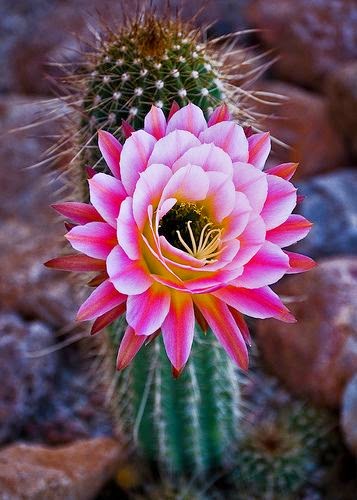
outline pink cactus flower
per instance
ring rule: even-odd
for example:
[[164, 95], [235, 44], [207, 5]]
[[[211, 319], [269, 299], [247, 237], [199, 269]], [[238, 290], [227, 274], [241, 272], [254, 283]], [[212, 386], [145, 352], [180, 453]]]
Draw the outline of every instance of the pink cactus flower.
[[162, 110], [154, 106], [146, 116], [143, 130], [133, 131], [122, 146], [110, 133], [99, 131], [99, 147], [112, 174], [97, 173], [88, 180], [91, 204], [67, 203], [56, 205], [56, 210], [76, 223], [66, 235], [72, 247], [81, 253], [54, 259], [46, 265], [68, 270], [98, 272], [91, 284], [97, 286], [78, 312], [78, 320], [95, 320], [92, 330], [94, 334], [125, 312], [128, 325], [119, 349], [117, 365], [119, 369], [126, 367], [145, 342], [161, 331], [167, 354], [176, 375], [184, 368], [190, 354], [196, 320], [204, 331], [209, 327], [232, 359], [243, 369], [247, 369], [249, 334], [243, 315], [259, 318], [273, 317], [288, 323], [296, 320], [269, 286], [277, 281], [285, 274], [306, 271], [315, 265], [310, 258], [283, 249], [306, 236], [312, 226], [304, 217], [292, 213], [297, 201], [296, 188], [289, 181], [298, 165], [290, 163], [262, 171], [270, 150], [270, 133], [245, 134], [243, 128], [231, 121], [225, 105], [215, 110], [208, 122], [199, 107], [189, 104], [181, 109], [174, 108], [167, 121]]

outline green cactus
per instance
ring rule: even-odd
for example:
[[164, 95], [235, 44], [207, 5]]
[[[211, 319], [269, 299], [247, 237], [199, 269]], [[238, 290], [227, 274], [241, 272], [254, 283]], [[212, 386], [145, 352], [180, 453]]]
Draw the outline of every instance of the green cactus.
[[[105, 171], [105, 166], [98, 152], [96, 133], [100, 128], [110, 132], [124, 140], [125, 127], [141, 128], [145, 115], [154, 103], [168, 113], [175, 100], [180, 107], [190, 102], [200, 106], [207, 116], [225, 99], [236, 117], [240, 115], [242, 124], [249, 124], [249, 115], [241, 108], [232, 105], [237, 103], [237, 89], [232, 86], [223, 71], [221, 60], [224, 49], [215, 50], [211, 42], [198, 43], [199, 32], [176, 20], [161, 18], [149, 13], [127, 23], [116, 33], [111, 32], [106, 35], [79, 75], [69, 75], [67, 80], [76, 85], [80, 99], [78, 128], [70, 132], [76, 141], [77, 152], [72, 163], [78, 178], [71, 182], [79, 188], [82, 199], [87, 197], [86, 166], [91, 165], [97, 170]], [[109, 329], [111, 378], [115, 377], [115, 418], [122, 431], [122, 436], [127, 436], [143, 456], [159, 463], [165, 471], [202, 475], [211, 469], [224, 467], [229, 461], [229, 452], [236, 441], [239, 427], [239, 388], [237, 371], [210, 331], [205, 338], [198, 326], [190, 360], [179, 379], [173, 378], [161, 338], [142, 348], [130, 366], [121, 373], [115, 372], [115, 357], [124, 328], [123, 322], [118, 322]]]
[[242, 432], [243, 436], [240, 442], [233, 476], [236, 489], [239, 494], [238, 498], [267, 499], [294, 499], [299, 491], [308, 484], [313, 475], [319, 471], [323, 472], [332, 465], [341, 446], [341, 442], [337, 431], [338, 422], [335, 416], [327, 410], [315, 408], [305, 403], [293, 400], [267, 417], [262, 419], [251, 428], [245, 428]]
[[[129, 437], [145, 457], [160, 464], [166, 472], [178, 472], [201, 476], [205, 471], [231, 464], [234, 448], [238, 437], [240, 410], [240, 398], [238, 375], [233, 364], [210, 332], [206, 337], [197, 325], [195, 339], [191, 356], [183, 373], [176, 380], [172, 375], [171, 370], [161, 337], [157, 339], [141, 350], [127, 369], [115, 375], [118, 393], [114, 401], [114, 410], [118, 417], [121, 435]], [[111, 352], [116, 353], [124, 328], [124, 320], [119, 320], [110, 329]]]

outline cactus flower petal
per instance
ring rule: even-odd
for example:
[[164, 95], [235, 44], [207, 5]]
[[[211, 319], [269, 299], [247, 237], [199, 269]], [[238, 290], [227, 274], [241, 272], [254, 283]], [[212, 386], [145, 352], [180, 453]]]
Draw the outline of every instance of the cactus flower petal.
[[115, 307], [120, 305], [125, 302], [126, 296], [118, 292], [110, 282], [107, 280], [97, 287], [82, 305], [78, 311], [77, 318], [81, 321], [94, 319], [101, 316]]
[[88, 181], [91, 201], [94, 207], [105, 221], [109, 223], [112, 227], [116, 227], [116, 220], [118, 216], [121, 203], [126, 197], [126, 192], [120, 180], [102, 173], [98, 173]]
[[59, 204], [55, 208], [78, 225], [70, 225], [67, 237], [72, 247], [85, 255], [62, 257], [48, 262], [47, 266], [70, 270], [97, 271], [90, 284], [97, 287], [78, 311], [79, 320], [95, 319], [91, 333], [97, 332], [121, 314], [125, 314], [128, 325], [120, 346], [117, 365], [119, 369], [126, 367], [147, 339], [154, 339], [161, 331], [167, 354], [175, 375], [180, 374], [188, 359], [193, 341], [195, 319], [205, 332], [208, 325], [233, 360], [244, 370], [248, 366], [247, 344], [251, 342], [243, 314], [258, 318], [272, 317], [287, 322], [293, 322], [294, 318], [278, 297], [269, 287], [285, 274], [306, 271], [315, 265], [311, 258], [284, 250], [288, 246], [306, 236], [312, 226], [303, 216], [292, 214], [297, 201], [296, 189], [289, 180], [297, 164], [282, 164], [267, 171], [263, 168], [270, 150], [269, 133], [246, 134], [242, 127], [230, 120], [227, 108], [223, 106], [214, 111], [208, 123], [198, 106], [190, 104], [179, 109], [174, 105], [167, 122], [162, 110], [153, 106], [145, 119], [144, 130], [131, 130], [122, 148], [110, 134], [100, 132], [100, 149], [115, 177], [103, 173], [91, 175], [89, 180], [91, 204]]
[[142, 335], [136, 335], [134, 330], [132, 327], [128, 326], [122, 339], [119, 349], [117, 359], [117, 365], [118, 371], [128, 366], [146, 340], [146, 337]]
[[266, 237], [269, 241], [278, 245], [282, 248], [291, 245], [304, 238], [309, 232], [312, 226], [312, 223], [302, 216], [297, 214], [293, 214], [288, 217], [288, 219], [279, 226], [271, 230], [267, 231]]
[[167, 125], [165, 116], [162, 110], [152, 105], [150, 112], [146, 115], [144, 123], [144, 130], [156, 138], [157, 140], [161, 138], [165, 135]]
[[293, 274], [307, 271], [311, 269], [316, 266], [315, 261], [309, 257], [304, 255], [292, 252], [284, 251], [289, 258], [289, 268], [287, 272], [289, 274]]
[[98, 133], [98, 142], [99, 148], [106, 162], [112, 173], [116, 178], [120, 179], [120, 159], [122, 148], [122, 146], [117, 139], [116, 139], [109, 133], [105, 131], [101, 130]]
[[248, 141], [249, 155], [248, 162], [258, 168], [262, 170], [269, 155], [271, 148], [270, 134], [268, 132], [262, 133], [254, 134], [248, 137]]
[[170, 309], [163, 323], [161, 328], [166, 351], [173, 367], [180, 372], [186, 364], [190, 353], [193, 340], [195, 321], [192, 298], [189, 294], [177, 292], [172, 292], [171, 297]]

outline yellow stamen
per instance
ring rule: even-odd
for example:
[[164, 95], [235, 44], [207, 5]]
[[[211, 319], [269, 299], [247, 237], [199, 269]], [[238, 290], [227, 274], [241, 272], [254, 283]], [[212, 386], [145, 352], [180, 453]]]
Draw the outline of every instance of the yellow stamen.
[[212, 229], [206, 233], [206, 231], [213, 223], [209, 223], [204, 226], [199, 237], [198, 246], [197, 244], [191, 227], [192, 221], [187, 221], [187, 227], [191, 242], [191, 247], [185, 242], [181, 235], [179, 230], [176, 230], [179, 240], [187, 252], [194, 257], [200, 260], [215, 262], [214, 257], [218, 256], [223, 250], [223, 248], [219, 249], [221, 245], [221, 238], [222, 229]]

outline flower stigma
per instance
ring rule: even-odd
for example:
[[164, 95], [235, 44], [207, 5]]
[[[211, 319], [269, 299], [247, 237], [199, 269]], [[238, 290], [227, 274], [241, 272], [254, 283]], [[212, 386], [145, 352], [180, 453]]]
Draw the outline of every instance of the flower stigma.
[[224, 250], [221, 247], [221, 237], [222, 229], [214, 226], [207, 215], [204, 207], [195, 204], [190, 202], [177, 202], [171, 210], [160, 220], [159, 229], [159, 234], [164, 236], [172, 245], [188, 253], [192, 256], [200, 260], [208, 262], [214, 262], [216, 257]]

